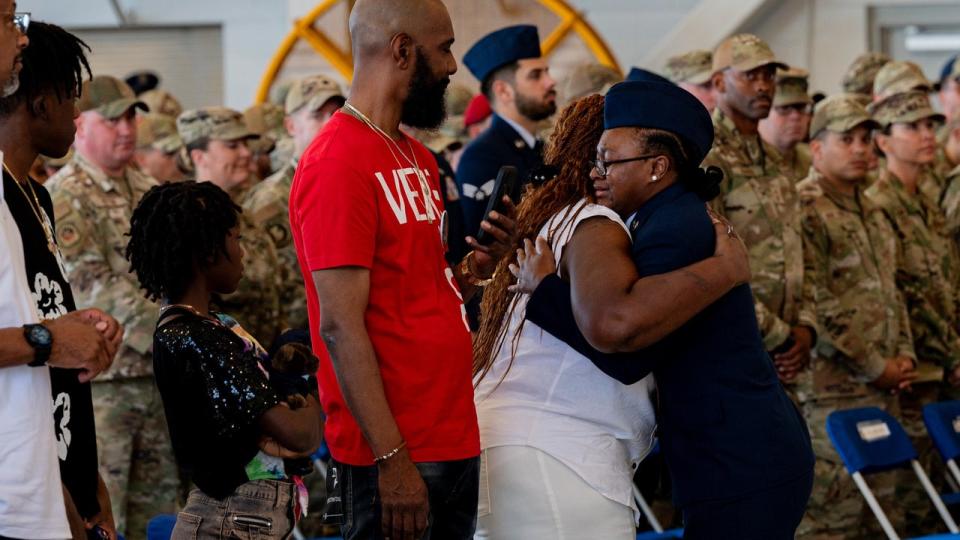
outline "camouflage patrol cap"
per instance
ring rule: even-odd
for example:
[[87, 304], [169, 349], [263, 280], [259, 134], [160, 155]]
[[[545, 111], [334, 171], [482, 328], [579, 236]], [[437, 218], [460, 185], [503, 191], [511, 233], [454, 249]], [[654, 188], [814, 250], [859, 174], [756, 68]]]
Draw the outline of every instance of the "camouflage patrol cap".
[[940, 122], [944, 121], [944, 116], [934, 111], [931, 105], [927, 91], [921, 90], [913, 90], [911, 91], [897, 93], [870, 105], [868, 110], [880, 127], [885, 128], [894, 123], [911, 123], [922, 119], [931, 118]]
[[178, 132], [185, 145], [189, 145], [202, 140], [218, 140], [227, 141], [256, 138], [259, 136], [245, 125], [243, 115], [239, 112], [225, 107], [206, 107], [186, 111], [179, 116], [176, 121]]
[[623, 80], [623, 76], [616, 69], [597, 63], [591, 63], [579, 66], [573, 69], [568, 77], [564, 82], [561, 93], [564, 100], [568, 103], [580, 98], [596, 93], [602, 93], [603, 89]]
[[150, 113], [143, 116], [138, 123], [136, 145], [138, 149], [155, 149], [167, 154], [175, 152], [184, 145], [178, 132], [175, 119], [164, 114]]
[[286, 96], [284, 111], [288, 115], [293, 114], [305, 106], [312, 112], [319, 110], [331, 99], [335, 97], [344, 98], [343, 92], [339, 84], [332, 79], [322, 75], [314, 75], [293, 82]]
[[695, 50], [671, 57], [667, 61], [663, 73], [673, 82], [677, 84], [685, 82], [699, 85], [708, 82], [715, 71], [712, 69], [713, 63], [713, 53], [708, 50]]
[[781, 69], [789, 69], [788, 65], [778, 61], [767, 43], [755, 35], [743, 33], [732, 36], [723, 41], [714, 51], [712, 61], [712, 73], [731, 68], [741, 71], [749, 71], [762, 66], [771, 65]]
[[810, 127], [810, 137], [814, 137], [823, 130], [842, 133], [864, 124], [871, 128], [877, 128], [878, 124], [871, 116], [864, 105], [859, 102], [854, 94], [845, 93], [827, 97], [816, 105]]
[[146, 104], [152, 113], [164, 114], [175, 119], [183, 112], [183, 108], [179, 101], [170, 93], [164, 90], [159, 89], [155, 89], [143, 93], [137, 97]]
[[269, 153], [275, 146], [277, 141], [287, 135], [284, 125], [284, 115], [283, 108], [273, 103], [265, 102], [248, 107], [243, 113], [243, 120], [247, 128], [260, 137], [247, 145], [255, 153]]
[[136, 97], [130, 87], [120, 79], [105, 75], [100, 75], [83, 82], [80, 98], [77, 105], [81, 112], [94, 111], [111, 120], [122, 116], [133, 107], [149, 112], [148, 106]]
[[451, 84], [446, 91], [446, 101], [448, 114], [453, 115], [463, 115], [470, 101], [474, 97], [474, 92], [467, 87], [461, 84]]
[[776, 77], [776, 91], [772, 105], [775, 107], [800, 104], [812, 104], [813, 100], [808, 93], [808, 81], [809, 73], [805, 70], [797, 68], [793, 68], [785, 70], [778, 70]]
[[873, 90], [874, 100], [882, 100], [893, 95], [914, 90], [921, 90], [927, 92], [932, 91], [932, 85], [917, 64], [909, 61], [891, 61], [883, 66], [877, 73], [874, 81]]
[[869, 52], [859, 55], [848, 68], [843, 77], [842, 84], [844, 92], [857, 94], [872, 95], [874, 80], [877, 74], [883, 66], [890, 62], [891, 58], [887, 54], [876, 52]]

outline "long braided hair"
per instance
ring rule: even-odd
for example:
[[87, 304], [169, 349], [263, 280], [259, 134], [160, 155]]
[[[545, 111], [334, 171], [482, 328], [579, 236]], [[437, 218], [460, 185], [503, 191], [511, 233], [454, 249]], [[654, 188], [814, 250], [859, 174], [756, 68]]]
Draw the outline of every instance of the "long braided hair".
[[155, 186], [145, 194], [132, 214], [130, 233], [125, 255], [147, 296], [150, 300], [177, 299], [184, 294], [195, 276], [196, 269], [208, 267], [219, 254], [227, 257], [226, 240], [230, 230], [237, 226], [241, 210], [221, 188], [209, 182], [186, 181]]
[[[557, 176], [536, 188], [529, 188], [518, 208], [516, 223], [517, 239], [512, 256], [504, 257], [497, 266], [494, 280], [485, 289], [481, 306], [482, 321], [474, 346], [473, 372], [477, 381], [487, 375], [493, 364], [494, 358], [505, 340], [510, 318], [516, 307], [517, 297], [507, 289], [516, 281], [507, 266], [516, 261], [515, 250], [522, 247], [523, 238], [533, 238], [553, 216], [565, 208], [567, 213], [558, 222], [566, 222], [576, 203], [585, 198], [594, 203], [594, 194], [589, 176], [598, 143], [603, 132], [603, 114], [604, 98], [599, 95], [591, 95], [571, 103], [561, 112], [545, 157], [545, 162], [557, 168]], [[522, 329], [522, 323], [514, 335], [510, 366], [515, 356], [517, 340]]]

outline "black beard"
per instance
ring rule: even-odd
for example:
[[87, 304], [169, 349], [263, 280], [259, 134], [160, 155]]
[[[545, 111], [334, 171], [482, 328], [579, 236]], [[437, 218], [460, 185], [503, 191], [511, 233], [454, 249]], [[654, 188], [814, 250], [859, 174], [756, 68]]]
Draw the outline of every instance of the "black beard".
[[410, 83], [408, 96], [403, 103], [401, 121], [405, 125], [421, 129], [432, 130], [441, 126], [447, 115], [446, 111], [445, 92], [450, 80], [445, 77], [438, 80], [434, 79], [424, 54], [418, 47], [414, 73]]
[[518, 93], [515, 99], [515, 104], [518, 112], [525, 117], [533, 121], [539, 121], [547, 119], [555, 113], [557, 108], [555, 102], [540, 102]]

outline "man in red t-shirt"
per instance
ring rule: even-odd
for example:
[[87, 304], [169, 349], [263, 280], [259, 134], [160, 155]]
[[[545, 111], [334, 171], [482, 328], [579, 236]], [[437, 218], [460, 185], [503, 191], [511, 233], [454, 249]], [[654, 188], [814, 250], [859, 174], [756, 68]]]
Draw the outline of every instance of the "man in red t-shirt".
[[327, 416], [326, 435], [335, 463], [330, 475], [332, 496], [342, 498], [345, 539], [392, 538], [472, 539], [476, 519], [479, 471], [479, 439], [472, 387], [472, 346], [462, 303], [491, 275], [500, 257], [508, 251], [514, 226], [510, 217], [493, 213], [483, 227], [497, 240], [486, 248], [468, 237], [472, 250], [454, 270], [445, 262], [445, 215], [437, 164], [427, 149], [398, 129], [400, 123], [419, 128], [439, 127], [445, 115], [443, 95], [457, 64], [449, 49], [455, 39], [448, 12], [440, 0], [357, 1], [349, 18], [356, 72], [350, 99], [322, 130], [301, 158], [291, 191], [290, 222], [301, 270], [307, 281], [308, 311], [314, 348], [321, 361], [319, 376], [322, 402]]

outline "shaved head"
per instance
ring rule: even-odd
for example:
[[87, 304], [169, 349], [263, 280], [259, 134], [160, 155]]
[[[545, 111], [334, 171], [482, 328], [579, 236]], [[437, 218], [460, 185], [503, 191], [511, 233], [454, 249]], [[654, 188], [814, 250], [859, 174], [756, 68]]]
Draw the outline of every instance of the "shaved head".
[[415, 41], [420, 42], [432, 34], [453, 36], [452, 24], [448, 11], [441, 0], [357, 0], [350, 14], [349, 25], [353, 56], [359, 61], [380, 54], [386, 54], [392, 41], [400, 34], [405, 34]]
[[450, 49], [454, 41], [453, 25], [445, 5], [439, 0], [357, 0], [348, 20], [354, 59], [354, 83], [351, 90], [350, 103], [367, 100], [372, 109], [384, 110], [387, 100], [390, 109], [398, 109], [388, 122], [391, 127], [396, 120], [412, 127], [428, 129], [438, 128], [446, 116], [444, 97], [446, 88], [457, 69], [456, 61]]

